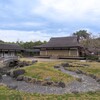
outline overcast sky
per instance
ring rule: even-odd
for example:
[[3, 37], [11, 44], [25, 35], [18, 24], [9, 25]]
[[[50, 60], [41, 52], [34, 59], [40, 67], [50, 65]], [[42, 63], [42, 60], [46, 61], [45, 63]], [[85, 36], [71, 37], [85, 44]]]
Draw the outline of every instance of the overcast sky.
[[52, 37], [67, 36], [81, 29], [84, 29], [89, 31], [87, 32], [91, 32], [95, 35], [98, 35], [100, 32], [100, 0], [0, 0], [0, 39], [6, 41], [15, 41], [19, 40], [26, 41], [49, 40], [51, 36]]

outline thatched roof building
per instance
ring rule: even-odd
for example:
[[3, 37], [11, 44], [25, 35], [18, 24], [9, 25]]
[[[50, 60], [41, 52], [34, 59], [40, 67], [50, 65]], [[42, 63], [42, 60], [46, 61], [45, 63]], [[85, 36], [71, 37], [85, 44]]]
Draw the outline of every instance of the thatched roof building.
[[0, 54], [1, 58], [3, 56], [14, 56], [19, 52], [23, 51], [24, 49], [18, 45], [16, 44], [12, 44], [4, 43], [0, 43]]
[[40, 49], [40, 55], [43, 56], [58, 57], [56, 58], [63, 57], [77, 57], [84, 56], [84, 49], [79, 43], [77, 40], [77, 37], [73, 37], [72, 36], [68, 37], [61, 37], [51, 38], [49, 42], [45, 44], [38, 46], [33, 47], [36, 49], [36, 48]]

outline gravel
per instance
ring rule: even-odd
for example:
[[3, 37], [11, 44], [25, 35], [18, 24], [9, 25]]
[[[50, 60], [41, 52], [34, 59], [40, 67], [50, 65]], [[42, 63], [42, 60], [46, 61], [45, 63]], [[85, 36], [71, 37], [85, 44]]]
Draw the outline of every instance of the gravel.
[[77, 80], [70, 83], [66, 84], [66, 87], [64, 88], [58, 87], [42, 86], [30, 83], [29, 83], [22, 81], [17, 81], [14, 79], [8, 76], [4, 75], [1, 77], [3, 78], [2, 83], [6, 84], [9, 88], [9, 86], [11, 87], [16, 86], [16, 90], [21, 91], [27, 92], [30, 93], [34, 93], [49, 94], [57, 94], [72, 93], [84, 92], [93, 91], [100, 91], [100, 84], [94, 79], [89, 76], [84, 75], [82, 74], [78, 74], [74, 72], [68, 71], [63, 68], [59, 69], [64, 73], [65, 73], [77, 78], [81, 78], [82, 80], [82, 82], [77, 81]]

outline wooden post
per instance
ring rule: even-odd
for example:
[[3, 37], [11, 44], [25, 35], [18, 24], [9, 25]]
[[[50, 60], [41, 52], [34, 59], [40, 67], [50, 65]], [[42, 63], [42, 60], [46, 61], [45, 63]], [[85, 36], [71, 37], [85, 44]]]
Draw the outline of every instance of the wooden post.
[[79, 56], [79, 53], [77, 48], [77, 56]]
[[69, 57], [70, 55], [70, 49], [68, 50], [69, 52]]

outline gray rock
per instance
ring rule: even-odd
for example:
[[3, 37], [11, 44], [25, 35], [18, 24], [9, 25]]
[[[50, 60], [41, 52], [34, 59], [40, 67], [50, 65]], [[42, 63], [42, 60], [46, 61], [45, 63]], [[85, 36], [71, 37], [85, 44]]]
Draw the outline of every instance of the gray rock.
[[79, 70], [75, 71], [77, 74], [83, 74], [83, 72], [82, 71], [78, 69]]
[[14, 70], [10, 72], [10, 76], [14, 78], [16, 78], [20, 75], [22, 75], [26, 72], [25, 71], [24, 69], [16, 69], [18, 70]]
[[54, 68], [60, 68], [62, 66], [60, 65], [55, 65]]
[[73, 94], [77, 94], [80, 93], [76, 90], [72, 91]]
[[16, 80], [19, 81], [23, 81], [23, 77], [25, 77], [21, 75], [19, 76], [18, 76]]
[[100, 85], [100, 78], [97, 78], [96, 80]]
[[12, 89], [16, 89], [17, 87], [17, 85], [11, 84], [12, 85], [8, 85], [8, 88]]
[[25, 76], [24, 75], [23, 79], [25, 82], [29, 82], [33, 79], [32, 78]]
[[79, 82], [82, 82], [82, 78], [77, 78], [78, 83]]
[[0, 72], [0, 79], [2, 79], [2, 74]]
[[51, 79], [51, 77], [48, 77], [43, 80], [47, 81], [50, 81]]
[[32, 64], [37, 63], [35, 62], [39, 62], [36, 60], [32, 60]]
[[66, 86], [64, 82], [59, 82], [58, 85], [58, 87], [66, 88], [64, 87]]
[[69, 64], [67, 63], [62, 63], [61, 66], [65, 67], [69, 67]]
[[96, 79], [96, 76], [94, 74], [90, 74], [88, 75], [94, 79]]

